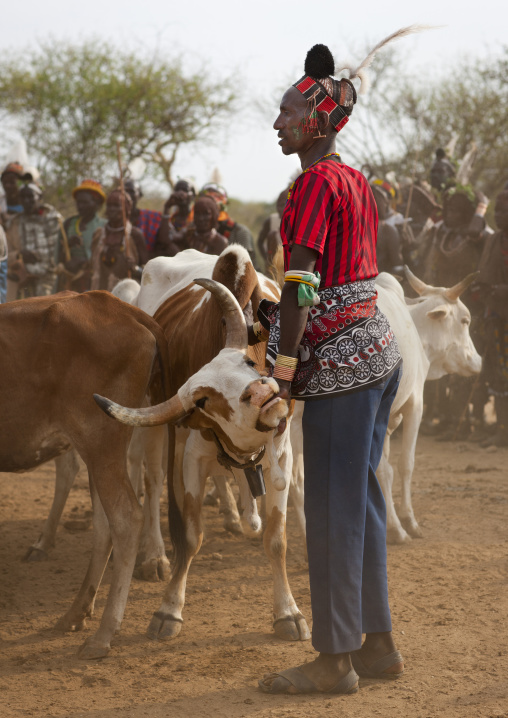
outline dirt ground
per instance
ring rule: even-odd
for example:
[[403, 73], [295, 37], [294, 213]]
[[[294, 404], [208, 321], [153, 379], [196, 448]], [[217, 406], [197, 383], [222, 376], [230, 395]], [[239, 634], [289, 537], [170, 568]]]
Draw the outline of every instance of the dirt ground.
[[[183, 631], [172, 643], [152, 642], [143, 635], [151, 615], [159, 606], [163, 585], [133, 581], [122, 629], [108, 658], [98, 662], [83, 662], [74, 657], [77, 649], [98, 621], [93, 619], [83, 633], [59, 635], [51, 627], [70, 604], [85, 573], [91, 545], [92, 531], [69, 532], [62, 523], [83, 516], [90, 507], [86, 475], [82, 470], [67, 504], [54, 551], [45, 563], [22, 563], [22, 556], [38, 534], [51, 504], [54, 476], [52, 463], [26, 475], [0, 474], [0, 718], [19, 716], [68, 716], [74, 718], [177, 718], [181, 716], [241, 718], [339, 716], [350, 718], [369, 716], [425, 718], [508, 717], [508, 524], [508, 449], [484, 450], [469, 444], [443, 444], [422, 436], [418, 445], [413, 494], [415, 511], [425, 534], [423, 539], [389, 549], [389, 574], [395, 638], [406, 659], [405, 677], [393, 683], [362, 680], [359, 693], [352, 696], [267, 696], [257, 691], [257, 679], [266, 672], [299, 664], [312, 656], [311, 642], [293, 644], [276, 640], [271, 632], [271, 576], [260, 538], [238, 537], [225, 533], [216, 508], [205, 507], [206, 536], [201, 552], [190, 570]], [[308, 579], [300, 537], [290, 508], [288, 532], [288, 575], [297, 603], [310, 622]], [[106, 592], [103, 586], [96, 606], [101, 613]], [[109, 584], [111, 568], [106, 569], [104, 584]], [[398, 453], [400, 441], [393, 441], [393, 452]]]

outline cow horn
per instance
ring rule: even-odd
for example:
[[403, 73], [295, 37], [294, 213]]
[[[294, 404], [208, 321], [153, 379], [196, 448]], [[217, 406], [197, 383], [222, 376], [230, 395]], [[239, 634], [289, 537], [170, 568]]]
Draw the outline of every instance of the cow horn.
[[477, 271], [468, 275], [462, 280], [458, 283], [452, 287], [445, 290], [444, 295], [449, 301], [456, 301], [460, 296], [472, 283], [475, 279], [475, 278], [481, 273]]
[[407, 265], [404, 265], [404, 272], [407, 280], [412, 288], [416, 291], [418, 295], [423, 295], [430, 292], [434, 288], [425, 283], [414, 275], [411, 271]]
[[203, 287], [212, 293], [218, 302], [225, 318], [226, 324], [226, 342], [225, 347], [237, 349], [246, 352], [248, 346], [247, 327], [243, 313], [234, 295], [222, 284], [211, 279], [204, 278], [194, 279], [194, 283]]
[[187, 413], [178, 395], [176, 395], [164, 402], [153, 407], [147, 407], [136, 409], [126, 408], [108, 399], [97, 394], [94, 394], [94, 399], [99, 406], [106, 414], [122, 423], [134, 426], [155, 426], [167, 423], [175, 423]]

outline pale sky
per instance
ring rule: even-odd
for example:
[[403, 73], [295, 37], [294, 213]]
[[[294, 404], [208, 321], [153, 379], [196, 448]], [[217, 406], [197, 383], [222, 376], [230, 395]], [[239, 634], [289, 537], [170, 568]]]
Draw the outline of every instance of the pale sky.
[[[217, 166], [229, 195], [245, 200], [274, 200], [298, 167], [297, 158], [282, 156], [272, 125], [278, 109], [274, 102], [272, 121], [248, 110], [249, 97], [265, 94], [270, 100], [276, 88], [301, 76], [306, 52], [315, 43], [327, 43], [336, 59], [363, 60], [349, 49], [373, 45], [398, 28], [415, 23], [444, 27], [403, 39], [397, 43], [402, 50], [407, 50], [412, 67], [429, 76], [434, 72], [440, 74], [460, 57], [483, 55], [508, 43], [507, 24], [508, 6], [498, 0], [485, 0], [474, 8], [458, 1], [427, 0], [417, 3], [399, 0], [371, 0], [343, 2], [335, 0], [293, 0], [286, 2], [267, 0], [240, 3], [229, 0], [183, 2], [99, 0], [71, 3], [60, 0], [27, 0], [20, 6], [5, 2], [1, 12], [1, 46], [4, 53], [11, 48], [21, 49], [49, 36], [78, 41], [95, 35], [113, 41], [124, 47], [160, 47], [162, 52], [186, 54], [192, 69], [201, 62], [220, 73], [238, 73], [245, 96], [246, 111], [231, 122], [227, 140], [218, 147], [191, 149], [181, 153], [176, 165], [176, 175], [192, 176], [199, 187], [207, 181]], [[347, 126], [338, 136], [343, 161], [347, 162]]]

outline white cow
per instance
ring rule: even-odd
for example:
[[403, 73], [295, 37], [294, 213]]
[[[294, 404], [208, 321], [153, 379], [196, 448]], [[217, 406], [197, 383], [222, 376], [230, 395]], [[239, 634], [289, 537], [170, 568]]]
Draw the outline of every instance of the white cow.
[[[387, 540], [391, 543], [403, 543], [422, 535], [414, 514], [411, 501], [411, 481], [414, 467], [416, 442], [423, 411], [423, 390], [426, 379], [433, 380], [452, 373], [468, 377], [481, 371], [481, 359], [474, 346], [469, 333], [470, 312], [459, 298], [476, 276], [470, 275], [454, 287], [448, 289], [427, 285], [413, 275], [406, 266], [406, 277], [419, 296], [416, 300], [405, 300], [401, 286], [391, 274], [381, 273], [376, 280], [379, 307], [387, 317], [398, 341], [403, 360], [403, 372], [399, 388], [390, 412], [389, 424], [377, 475], [385, 497], [387, 509]], [[294, 458], [291, 497], [296, 508], [300, 527], [305, 531], [305, 521], [303, 507], [303, 445], [298, 417], [294, 415], [291, 431]], [[398, 516], [395, 510], [392, 494], [393, 470], [389, 462], [390, 448], [390, 436], [403, 420], [402, 443], [398, 466], [402, 487], [402, 496]]]

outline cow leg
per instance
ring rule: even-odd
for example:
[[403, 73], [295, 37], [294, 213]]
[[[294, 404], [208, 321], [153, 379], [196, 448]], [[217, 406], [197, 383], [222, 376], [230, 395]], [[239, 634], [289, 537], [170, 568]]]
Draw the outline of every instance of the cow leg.
[[28, 550], [24, 557], [24, 560], [31, 561], [39, 561], [47, 559], [50, 550], [54, 547], [57, 528], [66, 502], [71, 488], [79, 471], [79, 463], [75, 449], [71, 450], [55, 458], [56, 479], [55, 480], [55, 489], [53, 501], [48, 517], [45, 523], [41, 534], [37, 540]]
[[214, 475], [213, 480], [217, 489], [219, 500], [219, 512], [224, 515], [224, 520], [223, 525], [226, 530], [236, 535], [242, 534], [243, 530], [238, 509], [228, 478], [223, 475]]
[[387, 518], [387, 542], [393, 544], [402, 544], [412, 540], [402, 526], [395, 510], [392, 491], [393, 483], [393, 469], [389, 462], [390, 448], [390, 435], [387, 433], [385, 437], [383, 448], [383, 452], [380, 463], [376, 471], [376, 474], [384, 496], [386, 506]]
[[263, 537], [264, 547], [271, 564], [274, 583], [274, 605], [273, 610], [274, 620], [273, 625], [276, 636], [284, 640], [307, 640], [311, 637], [305, 618], [300, 612], [294, 599], [288, 582], [286, 570], [286, 522], [287, 500], [291, 476], [292, 452], [288, 441], [288, 448], [283, 453], [279, 460], [279, 464], [286, 477], [286, 488], [281, 491], [275, 489], [270, 478], [271, 470], [267, 467], [265, 473], [267, 477], [266, 488], [266, 526]]
[[304, 509], [304, 472], [302, 418], [303, 414], [303, 406], [304, 402], [295, 402], [296, 404], [291, 422], [290, 433], [293, 457], [291, 482], [289, 492], [292, 504], [294, 506], [298, 524], [303, 540], [305, 559], [308, 559], [307, 553], [306, 536], [306, 525]]
[[165, 440], [167, 430], [165, 425], [144, 430], [143, 435], [145, 470], [145, 495], [143, 507], [144, 520], [134, 574], [136, 578], [149, 581], [168, 580], [170, 572], [170, 564], [166, 554], [160, 524], [160, 500], [163, 489], [165, 473], [163, 469], [163, 463]]
[[109, 652], [111, 639], [120, 628], [127, 600], [143, 519], [142, 511], [128, 478], [126, 456], [129, 442], [120, 434], [115, 444], [114, 437], [108, 436], [109, 440], [104, 445], [94, 446], [94, 456], [83, 456], [89, 468], [91, 489], [94, 502], [94, 520], [95, 536], [89, 567], [80, 591], [70, 610], [63, 619], [59, 627], [82, 627], [86, 616], [90, 614], [111, 549], [112, 542], [115, 558], [110, 589], [98, 631], [85, 642], [78, 652], [79, 658], [88, 659], [104, 657]]
[[152, 639], [168, 639], [176, 637], [180, 633], [183, 622], [182, 613], [184, 605], [187, 576], [192, 560], [199, 550], [203, 537], [201, 510], [207, 476], [210, 475], [211, 461], [203, 452], [210, 451], [211, 442], [205, 442], [198, 432], [191, 431], [184, 453], [182, 470], [177, 466], [175, 457], [175, 482], [183, 479], [183, 486], [177, 492], [175, 483], [175, 494], [181, 511], [186, 544], [185, 561], [182, 566], [175, 566], [171, 579], [164, 594], [162, 603], [158, 611], [154, 613], [147, 631], [147, 636]]
[[423, 401], [418, 397], [411, 397], [402, 409], [403, 415], [403, 429], [402, 446], [398, 464], [398, 469], [402, 484], [401, 499], [399, 514], [401, 523], [411, 537], [421, 538], [423, 534], [414, 516], [411, 499], [411, 483], [415, 460], [415, 452], [419, 428], [423, 412]]
[[92, 552], [87, 572], [80, 589], [71, 607], [55, 626], [55, 630], [68, 631], [80, 631], [86, 626], [86, 618], [90, 618], [93, 614], [96, 595], [112, 548], [110, 531], [108, 521], [91, 478], [90, 479], [90, 489], [93, 511], [93, 537]]

